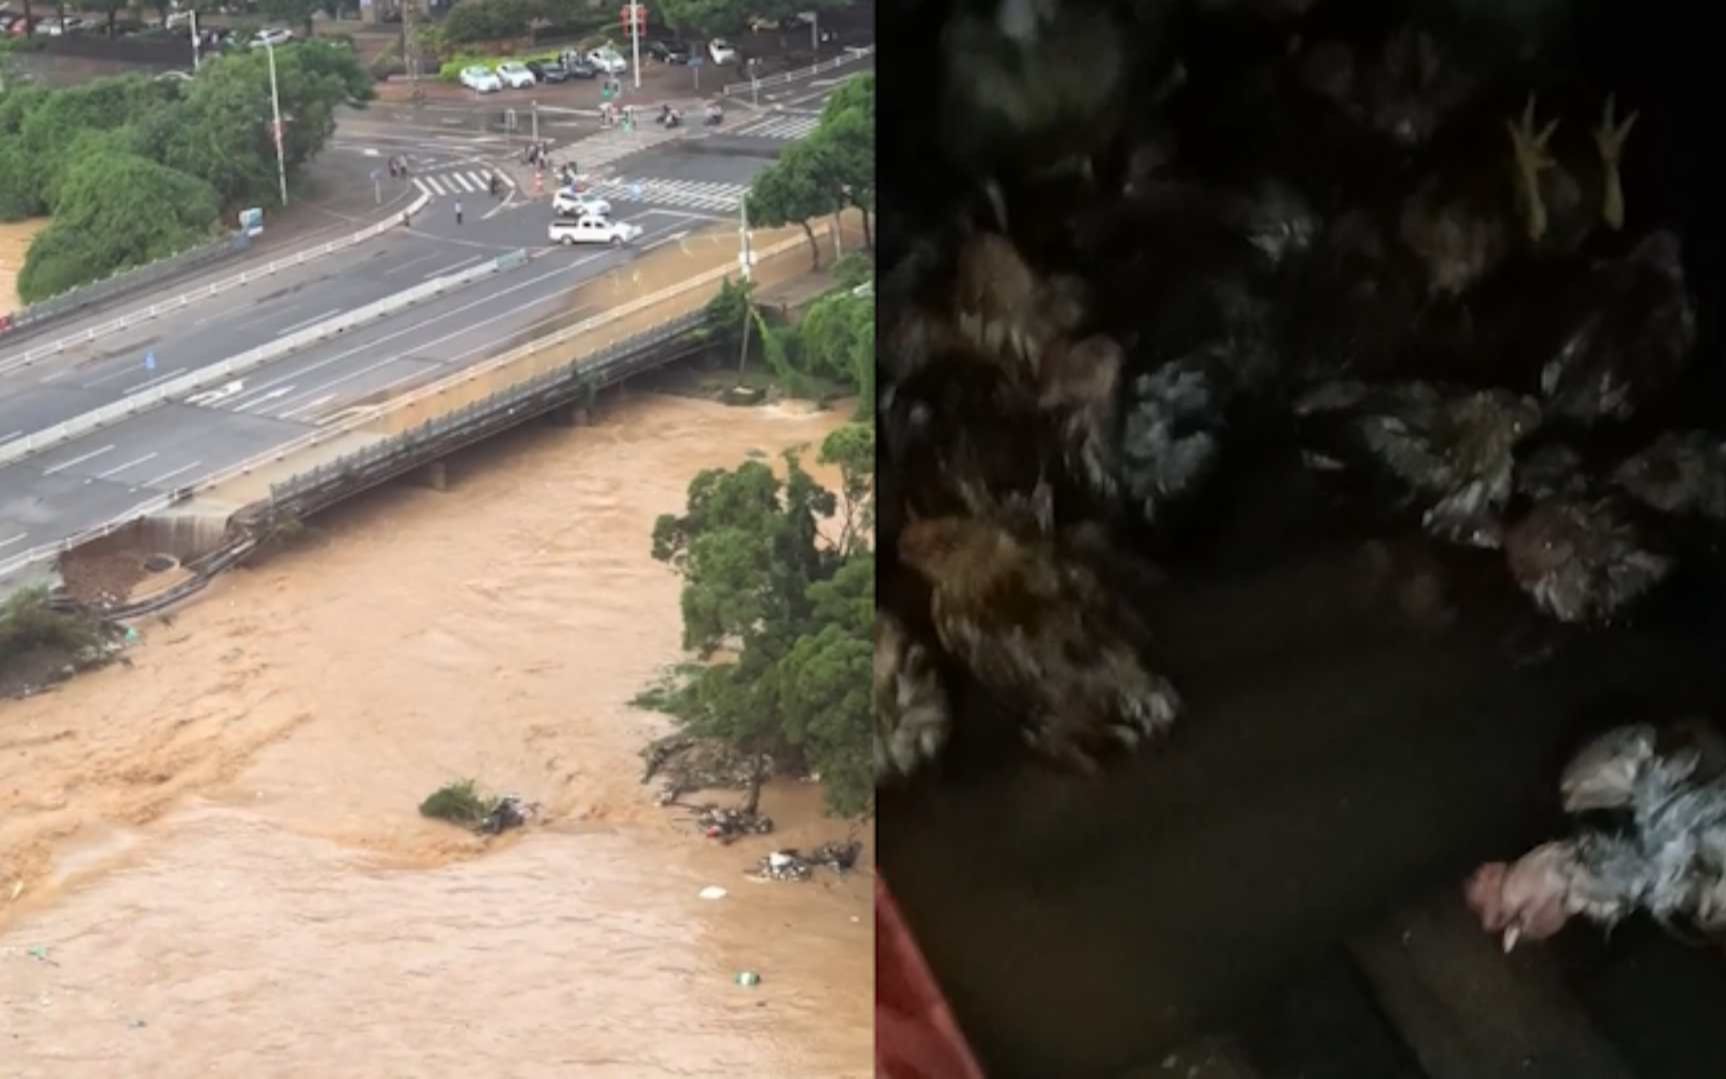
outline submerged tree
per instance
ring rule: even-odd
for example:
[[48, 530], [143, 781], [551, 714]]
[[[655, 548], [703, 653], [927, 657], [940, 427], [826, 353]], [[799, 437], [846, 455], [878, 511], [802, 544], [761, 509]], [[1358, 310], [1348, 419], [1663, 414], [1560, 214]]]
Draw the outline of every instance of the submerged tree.
[[[784, 478], [760, 461], [700, 473], [690, 484], [685, 514], [660, 516], [653, 533], [653, 557], [673, 567], [683, 577], [682, 604], [685, 647], [708, 660], [723, 651], [736, 658], [680, 668], [670, 689], [655, 697], [692, 734], [724, 740], [744, 754], [808, 768], [822, 775], [829, 809], [838, 813], [863, 813], [871, 804], [869, 729], [866, 666], [872, 654], [873, 554], [867, 544], [873, 459], [871, 434], [848, 427], [828, 438], [821, 460], [840, 467], [843, 500], [817, 483], [802, 465], [796, 449], [783, 454]], [[755, 774], [745, 808], [754, 811], [765, 775]], [[823, 525], [838, 520], [838, 537], [826, 535]]]

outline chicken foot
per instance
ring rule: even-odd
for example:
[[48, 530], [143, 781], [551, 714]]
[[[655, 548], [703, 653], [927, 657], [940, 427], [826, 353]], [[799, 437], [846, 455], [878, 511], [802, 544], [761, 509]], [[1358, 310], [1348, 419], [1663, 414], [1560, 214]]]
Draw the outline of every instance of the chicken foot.
[[1547, 149], [1547, 145], [1559, 122], [1556, 117], [1537, 133], [1534, 126], [1536, 97], [1531, 94], [1519, 121], [1506, 119], [1505, 124], [1512, 142], [1517, 189], [1525, 212], [1528, 236], [1531, 242], [1540, 242], [1547, 229], [1547, 214], [1540, 192], [1539, 179], [1541, 174], [1554, 167], [1556, 162]]
[[1614, 123], [1615, 95], [1608, 95], [1601, 124], [1593, 133], [1602, 160], [1604, 171], [1604, 185], [1602, 217], [1608, 227], [1616, 231], [1623, 227], [1625, 214], [1624, 196], [1619, 165], [1623, 146], [1640, 113], [1633, 111], [1620, 125]]

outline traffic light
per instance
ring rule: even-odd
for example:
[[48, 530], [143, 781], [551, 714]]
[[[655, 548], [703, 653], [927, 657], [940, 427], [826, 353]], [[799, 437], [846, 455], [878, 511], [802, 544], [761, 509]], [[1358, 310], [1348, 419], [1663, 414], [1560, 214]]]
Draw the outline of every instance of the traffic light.
[[626, 4], [620, 8], [620, 25], [625, 32], [631, 31], [631, 15], [633, 10], [635, 27], [637, 32], [645, 33], [647, 28], [648, 10], [645, 4], [634, 3], [636, 4]]

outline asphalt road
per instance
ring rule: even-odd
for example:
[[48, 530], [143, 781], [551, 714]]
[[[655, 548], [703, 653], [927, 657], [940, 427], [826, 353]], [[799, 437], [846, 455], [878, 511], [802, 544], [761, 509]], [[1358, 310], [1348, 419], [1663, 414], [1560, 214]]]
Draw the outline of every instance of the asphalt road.
[[[423, 282], [525, 247], [532, 257], [527, 263], [251, 371], [230, 391], [203, 391], [0, 468], [0, 561], [110, 521], [162, 495], [295, 438], [351, 409], [474, 364], [549, 321], [599, 313], [567, 310], [566, 292], [716, 219], [731, 217], [748, 183], [794, 136], [791, 125], [781, 137], [722, 135], [667, 144], [616, 160], [607, 189], [616, 216], [643, 225], [642, 239], [622, 250], [553, 247], [546, 238], [550, 193], [512, 187], [498, 200], [481, 193], [456, 193], [454, 181], [404, 230], [195, 304], [176, 313], [24, 367], [0, 351], [0, 443], [36, 431]], [[489, 134], [452, 135], [392, 125], [371, 114], [343, 126], [329, 152], [377, 159], [406, 153], [418, 178], [499, 168], [526, 186], [510, 139]], [[806, 88], [798, 103], [817, 110], [829, 87]], [[459, 197], [465, 214], [458, 225], [453, 208]]]

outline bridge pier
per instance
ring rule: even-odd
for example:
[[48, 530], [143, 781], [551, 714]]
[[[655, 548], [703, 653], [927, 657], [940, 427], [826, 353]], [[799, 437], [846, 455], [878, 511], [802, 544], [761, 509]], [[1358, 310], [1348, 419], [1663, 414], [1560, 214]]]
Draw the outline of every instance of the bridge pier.
[[439, 459], [409, 473], [410, 483], [441, 492], [448, 490], [448, 470], [446, 460]]
[[553, 409], [548, 415], [550, 422], [554, 425], [562, 427], [580, 427], [592, 425], [592, 413], [589, 406], [580, 402], [572, 402]]

